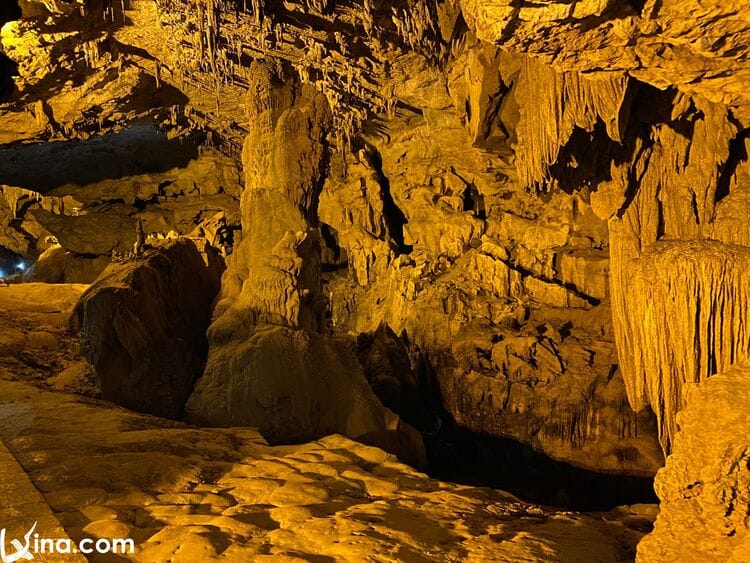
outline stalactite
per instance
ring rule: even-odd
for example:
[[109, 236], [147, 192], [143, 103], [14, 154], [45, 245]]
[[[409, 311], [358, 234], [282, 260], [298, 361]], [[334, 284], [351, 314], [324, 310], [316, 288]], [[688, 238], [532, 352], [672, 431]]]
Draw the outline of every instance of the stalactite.
[[560, 73], [551, 67], [529, 57], [524, 60], [517, 82], [517, 99], [534, 102], [521, 105], [521, 114], [517, 130], [518, 140], [516, 150], [518, 171], [521, 181], [528, 187], [552, 186], [554, 182], [549, 173], [549, 169], [558, 159], [561, 149], [568, 142], [576, 127], [591, 132], [599, 121], [604, 123], [608, 135], [612, 140], [620, 141], [625, 127], [624, 117], [621, 110], [626, 101], [629, 80], [622, 73], [604, 78], [586, 78], [579, 73], [571, 72]]
[[64, 213], [64, 207], [63, 198], [54, 196], [45, 196], [38, 192], [31, 190], [9, 186], [0, 186], [0, 193], [3, 197], [14, 218], [19, 218], [18, 213], [20, 209], [19, 204], [26, 200], [30, 200], [35, 202], [44, 210], [57, 213]]
[[625, 294], [626, 316], [621, 337], [625, 349], [633, 352], [620, 355], [621, 366], [631, 402], [637, 408], [650, 404], [657, 415], [662, 445], [668, 452], [676, 429], [676, 415], [684, 404], [683, 389], [686, 384], [700, 382], [750, 356], [750, 250], [744, 247], [707, 240], [667, 241], [655, 243], [636, 261], [632, 261], [628, 267], [633, 271], [627, 283]]

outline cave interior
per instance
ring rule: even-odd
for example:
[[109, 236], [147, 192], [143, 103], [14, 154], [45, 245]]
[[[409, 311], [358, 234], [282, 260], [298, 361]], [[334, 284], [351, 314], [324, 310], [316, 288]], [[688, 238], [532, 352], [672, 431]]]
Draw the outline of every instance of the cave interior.
[[750, 9], [729, 0], [553, 0], [539, 3], [489, 0], [3, 0], [0, 10], [0, 486], [7, 494], [0, 508], [2, 534], [30, 542], [31, 531], [62, 541], [132, 539], [121, 553], [68, 552], [71, 561], [214, 561], [750, 561], [750, 118]]

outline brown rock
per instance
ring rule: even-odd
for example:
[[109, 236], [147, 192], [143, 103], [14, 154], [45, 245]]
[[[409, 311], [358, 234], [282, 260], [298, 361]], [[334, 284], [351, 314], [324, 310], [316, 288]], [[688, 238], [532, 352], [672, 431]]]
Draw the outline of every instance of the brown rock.
[[81, 335], [83, 353], [93, 367], [100, 384], [103, 397], [129, 408], [171, 418], [180, 418], [195, 379], [202, 373], [207, 345], [204, 333], [208, 327], [212, 302], [218, 290], [219, 277], [222, 270], [218, 258], [207, 266], [192, 242], [180, 240], [165, 248], [146, 252], [143, 259], [110, 266], [81, 298], [71, 318], [71, 327]]

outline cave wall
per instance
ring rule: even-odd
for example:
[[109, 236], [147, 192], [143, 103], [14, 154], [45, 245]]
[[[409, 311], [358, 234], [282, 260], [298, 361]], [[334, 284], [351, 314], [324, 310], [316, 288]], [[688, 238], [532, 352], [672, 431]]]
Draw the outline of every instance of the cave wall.
[[711, 561], [744, 561], [750, 556], [750, 532], [747, 525], [747, 516], [750, 503], [750, 463], [746, 441], [750, 423], [746, 408], [749, 400], [748, 361], [742, 360], [701, 383], [688, 383], [685, 387], [685, 406], [677, 416], [678, 429], [673, 436], [672, 451], [664, 468], [659, 471], [654, 485], [661, 500], [660, 512], [653, 531], [639, 543], [637, 561], [672, 561], [684, 559]]
[[[735, 61], [746, 48], [747, 28], [729, 2], [715, 2], [710, 8], [678, 2], [647, 2], [639, 9], [627, 3], [580, 3], [521, 8], [500, 2], [463, 2], [464, 13], [482, 38], [513, 48], [522, 47], [568, 78], [553, 97], [559, 105], [544, 103], [539, 123], [555, 123], [554, 127], [540, 127], [519, 138], [535, 156], [522, 170], [537, 184], [565, 186], [560, 175], [561, 156], [570, 158], [570, 151], [562, 150], [575, 138], [557, 124], [573, 119], [574, 125], [590, 131], [593, 124], [584, 122], [597, 114], [613, 146], [597, 147], [598, 158], [609, 164], [591, 185], [590, 201], [596, 214], [609, 222], [611, 304], [619, 359], [632, 407], [639, 409], [648, 404], [657, 414], [662, 445], [669, 452], [677, 413], [684, 404], [682, 389], [685, 384], [701, 381], [745, 357], [748, 340], [744, 328], [742, 265], [747, 247], [746, 228], [737, 221], [738, 211], [745, 207], [748, 107], [746, 96], [747, 68]], [[587, 79], [599, 80], [593, 90], [581, 90], [575, 75], [585, 69]], [[667, 241], [707, 241], [672, 246]], [[578, 118], [576, 109], [588, 106]]]
[[[245, 182], [239, 214], [243, 236], [225, 274], [210, 336], [209, 366], [192, 404], [204, 394], [212, 408], [192, 411], [205, 423], [259, 423], [289, 409], [288, 383], [263, 388], [269, 400], [247, 408], [257, 395], [242, 364], [225, 351], [246, 345], [251, 358], [270, 334], [283, 353], [302, 358], [283, 368], [308, 382], [324, 376], [306, 372], [311, 341], [323, 349], [341, 382], [354, 372], [351, 337], [386, 324], [403, 337], [414, 357], [430, 357], [445, 410], [458, 424], [476, 432], [517, 439], [555, 458], [593, 469], [652, 475], [669, 449], [685, 383], [702, 380], [743, 357], [746, 347], [742, 267], [747, 245], [747, 104], [746, 27], [729, 2], [583, 2], [518, 5], [504, 0], [476, 1], [327, 3], [283, 2], [249, 3], [133, 0], [106, 17], [93, 5], [83, 11], [55, 2], [51, 24], [32, 17], [12, 24], [2, 37], [3, 50], [19, 64], [16, 99], [2, 107], [1, 141], [81, 138], [119, 128], [139, 116], [158, 112], [173, 131], [198, 127], [208, 133], [207, 143], [244, 166]], [[358, 374], [354, 378], [378, 432], [386, 424]], [[39, 40], [49, 24], [74, 29], [46, 43]], [[53, 223], [42, 209], [30, 216], [48, 231]], [[675, 292], [689, 296], [687, 309], [665, 298]], [[302, 418], [309, 424], [317, 407], [309, 403]], [[345, 417], [322, 426], [346, 428]], [[16, 252], [29, 237], [14, 235]], [[666, 362], [665, 349], [682, 361]], [[328, 349], [343, 338], [339, 352]]]

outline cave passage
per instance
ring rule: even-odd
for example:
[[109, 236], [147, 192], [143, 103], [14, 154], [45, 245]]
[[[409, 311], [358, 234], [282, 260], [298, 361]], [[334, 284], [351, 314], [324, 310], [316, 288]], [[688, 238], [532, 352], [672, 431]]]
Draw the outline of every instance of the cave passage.
[[140, 124], [119, 132], [93, 137], [87, 140], [65, 141], [13, 146], [0, 151], [0, 184], [35, 190], [44, 193], [67, 184], [84, 185], [100, 181], [141, 174], [164, 172], [171, 169], [185, 167], [189, 161], [198, 156], [199, 134], [187, 140], [183, 138], [169, 139], [166, 134], [150, 124]]
[[601, 473], [579, 468], [567, 463], [557, 461], [519, 442], [471, 432], [450, 421], [437, 433], [424, 435], [430, 466], [428, 473], [436, 479], [474, 486], [482, 486], [506, 491], [525, 501], [576, 511], [607, 511], [619, 506], [646, 503], [658, 503], [652, 478]]

